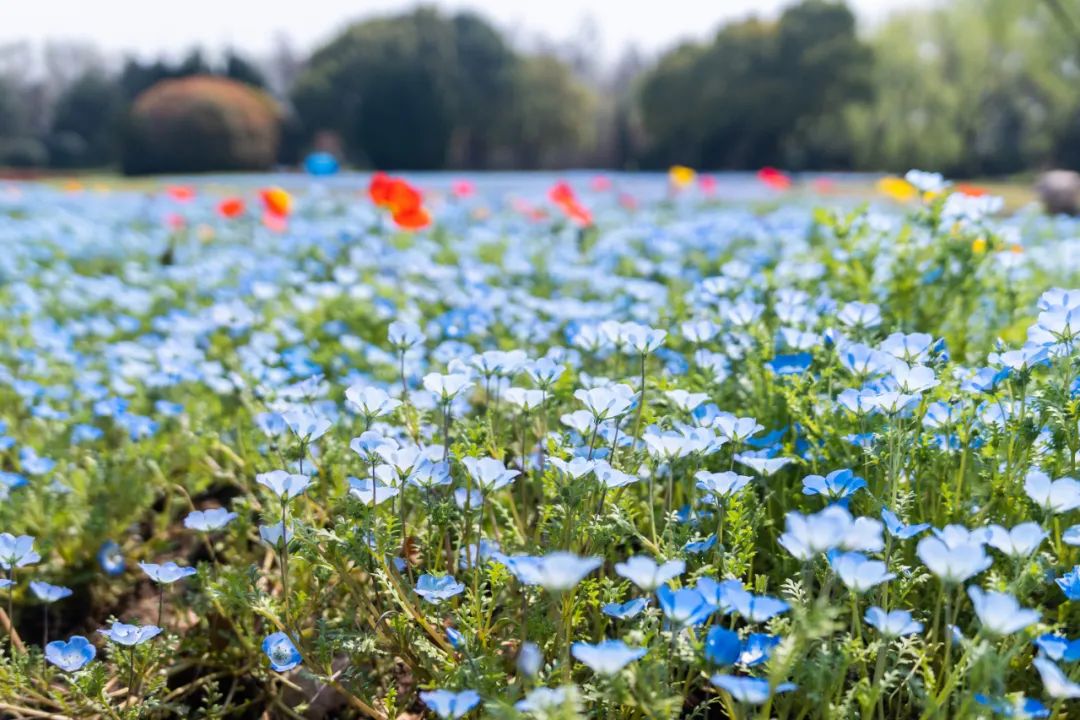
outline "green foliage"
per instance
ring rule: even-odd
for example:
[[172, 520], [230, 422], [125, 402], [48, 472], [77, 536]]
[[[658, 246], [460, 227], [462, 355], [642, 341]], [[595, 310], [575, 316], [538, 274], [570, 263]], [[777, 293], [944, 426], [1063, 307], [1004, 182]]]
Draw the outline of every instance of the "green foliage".
[[821, 0], [809, 0], [786, 10], [775, 24], [752, 19], [723, 27], [708, 45], [683, 45], [664, 57], [641, 85], [642, 120], [650, 138], [649, 158], [654, 166], [676, 161], [708, 168], [739, 168], [779, 165], [790, 167], [820, 167], [845, 160], [842, 138], [838, 139], [837, 114], [846, 104], [869, 98], [870, 50], [856, 35], [854, 17], [846, 6]]

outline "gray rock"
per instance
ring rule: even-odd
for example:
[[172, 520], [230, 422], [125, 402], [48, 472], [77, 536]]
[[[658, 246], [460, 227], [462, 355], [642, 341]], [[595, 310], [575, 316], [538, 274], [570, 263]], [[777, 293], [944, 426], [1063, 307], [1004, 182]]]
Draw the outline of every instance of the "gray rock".
[[1052, 170], [1044, 173], [1040, 178], [1036, 186], [1037, 191], [1047, 213], [1052, 214], [1060, 214], [1077, 215], [1080, 210], [1080, 173], [1069, 170]]

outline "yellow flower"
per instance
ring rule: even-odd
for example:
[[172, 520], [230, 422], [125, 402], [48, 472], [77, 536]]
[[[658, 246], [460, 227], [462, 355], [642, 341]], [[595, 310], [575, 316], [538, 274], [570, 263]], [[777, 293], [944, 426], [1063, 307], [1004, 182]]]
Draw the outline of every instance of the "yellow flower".
[[973, 253], [978, 254], [984, 253], [987, 249], [987, 242], [985, 238], [980, 237], [974, 240], [971, 247]]
[[880, 178], [876, 185], [878, 191], [896, 201], [901, 202], [906, 202], [911, 200], [918, 195], [918, 190], [904, 179], [893, 176]]
[[695, 171], [690, 167], [679, 165], [674, 165], [669, 170], [669, 179], [671, 183], [675, 188], [680, 189], [687, 187], [694, 182], [696, 175]]

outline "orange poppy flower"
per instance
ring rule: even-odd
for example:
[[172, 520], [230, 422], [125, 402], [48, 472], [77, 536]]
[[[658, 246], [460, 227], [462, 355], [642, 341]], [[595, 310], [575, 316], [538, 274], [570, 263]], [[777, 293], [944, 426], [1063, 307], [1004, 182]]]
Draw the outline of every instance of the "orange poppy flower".
[[246, 208], [243, 198], [235, 197], [223, 199], [218, 205], [217, 208], [218, 213], [224, 218], [231, 219], [241, 216], [244, 212]]
[[978, 197], [985, 196], [988, 192], [985, 188], [963, 183], [959, 183], [954, 186], [956, 191], [964, 195], [972, 197]]
[[260, 197], [267, 213], [283, 218], [287, 217], [291, 213], [292, 207], [292, 196], [285, 190], [279, 187], [271, 187], [260, 190]]
[[428, 227], [431, 223], [431, 217], [429, 212], [422, 206], [417, 206], [398, 211], [392, 214], [392, 219], [399, 228], [407, 230], [418, 230]]

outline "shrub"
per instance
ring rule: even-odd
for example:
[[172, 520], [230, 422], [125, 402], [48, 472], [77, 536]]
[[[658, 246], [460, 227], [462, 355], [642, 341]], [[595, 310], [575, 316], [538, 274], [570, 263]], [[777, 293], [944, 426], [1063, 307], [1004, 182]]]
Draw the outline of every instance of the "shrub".
[[280, 113], [274, 101], [266, 94], [249, 86], [228, 79], [206, 76], [192, 76], [158, 82], [138, 96], [128, 117], [123, 149], [123, 170], [128, 174], [173, 173], [254, 170], [267, 170], [275, 160], [279, 138]]

